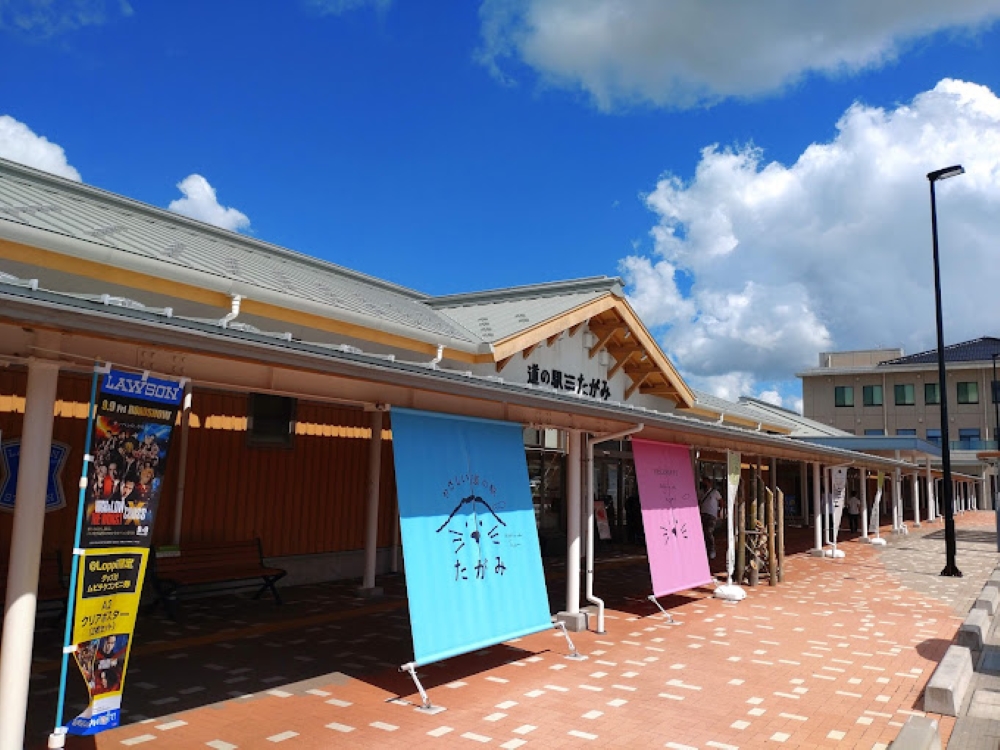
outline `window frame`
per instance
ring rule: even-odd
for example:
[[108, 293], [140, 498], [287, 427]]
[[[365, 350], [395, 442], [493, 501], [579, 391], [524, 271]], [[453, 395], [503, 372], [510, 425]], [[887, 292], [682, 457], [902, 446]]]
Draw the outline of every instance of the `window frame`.
[[[956, 402], [963, 405], [974, 404], [979, 404], [978, 382], [974, 381], [961, 381], [956, 383]], [[970, 397], [970, 392], [974, 393], [974, 401]], [[963, 400], [963, 385], [965, 392], [965, 397]]]
[[[847, 385], [843, 386], [834, 386], [834, 400], [836, 408], [852, 408], [855, 406], [854, 395], [854, 386]], [[841, 399], [842, 394], [845, 398]], [[840, 403], [843, 399], [844, 403]]]
[[[940, 397], [940, 390], [939, 383], [935, 382], [931, 383], [927, 381], [924, 385], [924, 401], [925, 405], [940, 405], [941, 402]], [[934, 393], [933, 398], [928, 398], [928, 392], [930, 388], [934, 388]]]
[[[247, 398], [247, 446], [253, 448], [291, 448], [294, 442], [297, 408], [297, 398], [250, 392]], [[277, 426], [281, 424], [287, 425], [283, 429]]]
[[[870, 407], [879, 407], [884, 405], [884, 393], [882, 385], [865, 385], [863, 388], [863, 406]], [[875, 399], [876, 391], [878, 394], [878, 400]]]
[[[894, 384], [894, 404], [897, 406], [911, 406], [915, 405], [915, 389], [913, 384], [909, 383], [905, 384]], [[903, 400], [899, 399], [902, 392]], [[909, 400], [906, 400], [908, 394]]]

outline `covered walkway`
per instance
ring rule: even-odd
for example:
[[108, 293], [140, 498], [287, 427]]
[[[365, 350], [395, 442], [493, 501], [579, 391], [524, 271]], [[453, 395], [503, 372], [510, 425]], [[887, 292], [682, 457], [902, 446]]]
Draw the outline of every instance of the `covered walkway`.
[[[565, 639], [545, 632], [429, 666], [420, 671], [434, 703], [448, 710], [430, 715], [418, 712], [412, 682], [395, 668], [411, 655], [402, 575], [385, 577], [386, 596], [378, 602], [356, 598], [354, 584], [336, 583], [288, 588], [283, 608], [237, 595], [185, 601], [179, 625], [157, 616], [140, 618], [122, 727], [89, 739], [71, 738], [68, 747], [122, 748], [141, 744], [150, 748], [325, 747], [471, 747], [470, 742], [506, 748], [569, 746], [747, 748], [782, 742], [787, 747], [886, 747], [907, 717], [922, 710], [922, 690], [980, 588], [997, 564], [991, 512], [968, 512], [957, 517], [958, 559], [965, 578], [940, 578], [944, 551], [941, 523], [930, 523], [901, 537], [882, 527], [889, 544], [881, 549], [844, 539], [848, 557], [836, 560], [809, 557], [811, 530], [791, 530], [784, 585], [755, 587], [741, 604], [724, 603], [704, 588], [662, 600], [680, 626], [671, 626], [644, 598], [649, 591], [648, 570], [640, 548], [619, 547], [600, 564], [599, 593], [608, 600], [607, 634], [577, 633], [572, 636], [586, 661], [567, 661]], [[43, 747], [54, 707], [55, 661], [35, 660], [29, 709], [29, 747]], [[565, 588], [562, 568], [548, 566], [552, 612], [560, 609]], [[52, 654], [59, 637], [55, 627], [38, 629], [35, 654]], [[941, 718], [942, 736], [950, 734], [955, 720]]]

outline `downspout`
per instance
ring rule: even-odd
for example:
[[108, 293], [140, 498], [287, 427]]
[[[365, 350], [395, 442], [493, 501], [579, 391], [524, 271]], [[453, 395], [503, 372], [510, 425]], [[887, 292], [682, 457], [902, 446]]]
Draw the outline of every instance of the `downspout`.
[[219, 320], [219, 325], [224, 328], [227, 328], [229, 323], [235, 319], [240, 314], [240, 307], [242, 299], [242, 295], [233, 295], [232, 297], [231, 312]]
[[443, 357], [444, 345], [439, 344], [437, 349], [437, 353], [434, 359], [430, 360], [427, 364], [431, 368], [436, 370], [438, 364], [442, 361]]
[[588, 507], [586, 530], [586, 558], [585, 597], [588, 602], [597, 606], [598, 610], [596, 634], [605, 634], [604, 623], [604, 615], [605, 605], [604, 601], [593, 594], [594, 562], [594, 534], [595, 528], [593, 490], [593, 451], [596, 444], [609, 440], [622, 438], [640, 432], [644, 427], [643, 422], [633, 427], [619, 432], [587, 438], [587, 449], [585, 453], [585, 490], [584, 497]]
[[172, 542], [175, 546], [180, 544], [186, 478], [192, 398], [192, 387], [189, 380], [185, 385], [181, 413], [181, 426], [179, 446], [179, 464], [177, 472], [178, 479], [175, 496], [174, 522], [172, 536]]

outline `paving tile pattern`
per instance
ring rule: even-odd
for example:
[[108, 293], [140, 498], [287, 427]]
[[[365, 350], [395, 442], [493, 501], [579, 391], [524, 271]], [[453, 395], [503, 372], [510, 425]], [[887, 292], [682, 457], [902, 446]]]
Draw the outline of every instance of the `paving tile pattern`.
[[[569, 660], [566, 639], [554, 632], [539, 633], [422, 668], [419, 674], [438, 711], [421, 711], [413, 682], [397, 668], [412, 658], [403, 580], [385, 577], [386, 597], [375, 601], [356, 598], [352, 583], [289, 588], [283, 607], [232, 595], [184, 602], [180, 625], [158, 617], [141, 617], [124, 702], [124, 727], [67, 747], [118, 748], [141, 744], [150, 748], [298, 748], [603, 747], [628, 748], [887, 747], [909, 715], [922, 715], [922, 690], [997, 560], [992, 512], [969, 512], [957, 517], [960, 579], [940, 578], [945, 556], [940, 523], [927, 524], [903, 537], [884, 532], [889, 545], [883, 549], [844, 539], [845, 559], [813, 558], [802, 552], [788, 556], [784, 584], [749, 588], [747, 600], [734, 604], [712, 598], [709, 587], [662, 599], [673, 624], [648, 602], [649, 580], [644, 558], [632, 548], [599, 562], [596, 592], [608, 600], [607, 632], [570, 634], [585, 660]], [[57, 663], [44, 657], [58, 652], [55, 629], [39, 631], [30, 708], [29, 740], [40, 748], [51, 723]], [[562, 608], [559, 564], [547, 565], [553, 611]], [[803, 529], [789, 539], [789, 549], [807, 549], [812, 532]], [[946, 741], [956, 720], [937, 716]], [[82, 708], [82, 690], [76, 690], [71, 711]]]

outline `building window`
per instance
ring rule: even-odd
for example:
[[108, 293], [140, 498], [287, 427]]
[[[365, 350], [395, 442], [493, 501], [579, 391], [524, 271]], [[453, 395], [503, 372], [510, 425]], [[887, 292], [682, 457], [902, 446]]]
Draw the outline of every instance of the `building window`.
[[897, 436], [916, 436], [916, 429], [897, 429], [896, 432]]
[[924, 383], [924, 389], [925, 405], [931, 405], [940, 404], [940, 395], [938, 385], [938, 383]]
[[864, 406], [883, 406], [883, 391], [881, 385], [863, 386], [863, 402]]
[[835, 386], [835, 406], [840, 407], [854, 407], [854, 394], [852, 386]]
[[296, 399], [279, 396], [253, 393], [249, 395], [248, 413], [248, 444], [252, 447], [290, 447], [294, 436], [296, 404]]
[[974, 382], [959, 382], [957, 385], [957, 400], [959, 404], [979, 404], [978, 387], [978, 383]]
[[939, 429], [928, 428], [926, 431], [926, 437], [927, 441], [932, 443], [936, 445], [940, 445], [941, 441], [941, 430]]
[[865, 429], [864, 434], [867, 436], [883, 436], [885, 433], [883, 429]]
[[894, 386], [895, 400], [895, 405], [914, 405], [915, 401], [914, 388], [913, 384], [898, 384]]
[[980, 429], [976, 428], [961, 428], [959, 431], [959, 439], [957, 444], [952, 443], [952, 447], [962, 450], [978, 450], [983, 447], [981, 436]]

